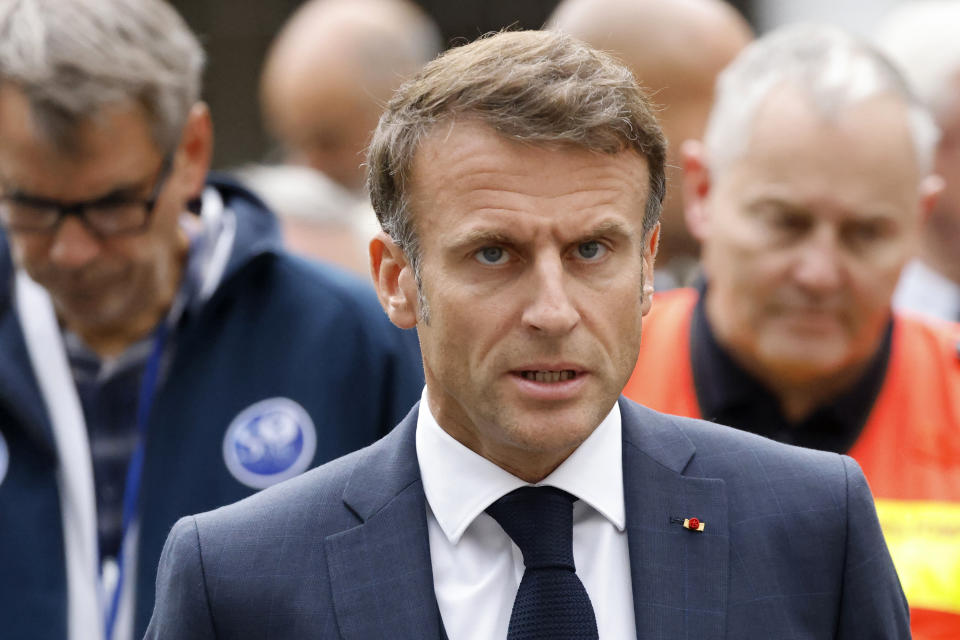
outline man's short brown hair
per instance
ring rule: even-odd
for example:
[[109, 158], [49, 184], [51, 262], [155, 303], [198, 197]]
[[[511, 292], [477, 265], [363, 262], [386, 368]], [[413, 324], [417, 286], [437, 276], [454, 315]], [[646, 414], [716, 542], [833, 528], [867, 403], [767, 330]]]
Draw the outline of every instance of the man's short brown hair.
[[643, 226], [646, 233], [658, 223], [665, 189], [664, 167], [666, 142], [646, 96], [627, 67], [612, 57], [564, 34], [544, 31], [518, 31], [497, 33], [444, 53], [396, 91], [380, 120], [368, 152], [368, 183], [372, 204], [382, 228], [397, 242], [419, 274], [419, 245], [409, 209], [409, 182], [414, 156], [421, 142], [440, 123], [460, 116], [482, 122], [507, 138], [537, 144], [567, 146], [614, 154], [631, 148], [647, 159], [650, 185]]

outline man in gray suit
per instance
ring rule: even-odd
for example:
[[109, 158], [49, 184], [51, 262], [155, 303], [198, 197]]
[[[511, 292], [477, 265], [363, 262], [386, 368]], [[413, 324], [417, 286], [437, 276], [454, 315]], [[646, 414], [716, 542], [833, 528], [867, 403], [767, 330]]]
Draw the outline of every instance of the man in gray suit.
[[650, 106], [628, 70], [610, 57], [560, 33], [514, 32], [489, 37], [445, 53], [397, 92], [380, 122], [369, 152], [369, 188], [383, 231], [371, 244], [372, 268], [382, 306], [397, 326], [418, 328], [427, 381], [422, 400], [390, 435], [372, 446], [233, 506], [179, 521], [167, 541], [158, 576], [158, 599], [147, 638], [509, 638], [697, 638], [701, 640], [768, 638], [908, 639], [908, 612], [864, 479], [855, 462], [844, 456], [794, 448], [704, 422], [659, 414], [619, 397], [638, 355], [642, 317], [649, 311], [664, 180], [665, 143]]

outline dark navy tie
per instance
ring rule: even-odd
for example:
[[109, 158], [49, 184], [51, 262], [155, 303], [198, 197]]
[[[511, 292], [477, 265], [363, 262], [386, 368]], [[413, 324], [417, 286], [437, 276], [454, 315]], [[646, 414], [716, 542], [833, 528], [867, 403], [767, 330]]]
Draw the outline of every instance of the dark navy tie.
[[550, 487], [523, 487], [504, 496], [486, 510], [495, 519], [518, 547], [524, 558], [525, 569], [514, 603], [509, 625], [507, 640], [597, 640], [598, 632], [594, 611], [588, 595], [575, 570], [572, 545], [572, 516], [574, 497], [564, 491]]

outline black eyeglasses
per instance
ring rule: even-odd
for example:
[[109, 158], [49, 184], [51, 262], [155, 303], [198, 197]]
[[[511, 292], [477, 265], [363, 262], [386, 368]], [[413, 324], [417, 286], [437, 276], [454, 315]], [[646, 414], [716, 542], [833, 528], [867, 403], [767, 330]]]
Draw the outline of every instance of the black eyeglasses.
[[172, 154], [168, 154], [164, 158], [149, 198], [141, 199], [112, 196], [87, 201], [65, 202], [19, 194], [0, 197], [0, 221], [7, 230], [14, 233], [49, 234], [55, 232], [67, 216], [75, 216], [94, 235], [100, 238], [121, 235], [134, 235], [145, 231], [149, 225], [160, 193], [172, 169]]

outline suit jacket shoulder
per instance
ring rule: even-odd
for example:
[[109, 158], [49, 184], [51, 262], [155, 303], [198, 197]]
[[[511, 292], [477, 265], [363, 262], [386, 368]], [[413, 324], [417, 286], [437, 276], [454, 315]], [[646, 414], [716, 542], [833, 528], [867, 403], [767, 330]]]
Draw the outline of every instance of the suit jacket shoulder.
[[[662, 605], [698, 610], [702, 626], [691, 629], [695, 617], [684, 618], [680, 627], [667, 629], [675, 634], [733, 638], [795, 637], [824, 638], [909, 638], [909, 617], [903, 593], [878, 523], [870, 490], [857, 462], [846, 456], [796, 447], [704, 421], [662, 414], [621, 398], [624, 432], [624, 486], [640, 492], [641, 499], [628, 494], [628, 536], [641, 527], [647, 543], [660, 531], [666, 549], [659, 561], [668, 567], [667, 576], [634, 576], [635, 600], [652, 602], [637, 609], [638, 627]], [[706, 523], [701, 537], [691, 536], [669, 520], [693, 516]], [[686, 574], [685, 589], [678, 589], [672, 602], [663, 602], [677, 573]], [[642, 594], [643, 584], [656, 583], [656, 593]], [[711, 634], [722, 621], [726, 634]]]
[[426, 522], [426, 505], [417, 465], [414, 440], [417, 410], [416, 406], [397, 428], [378, 442], [227, 507], [178, 521], [163, 551], [157, 581], [157, 602], [146, 638], [258, 638], [267, 637], [372, 638], [379, 637], [412, 638], [440, 637], [439, 613], [433, 595]]

